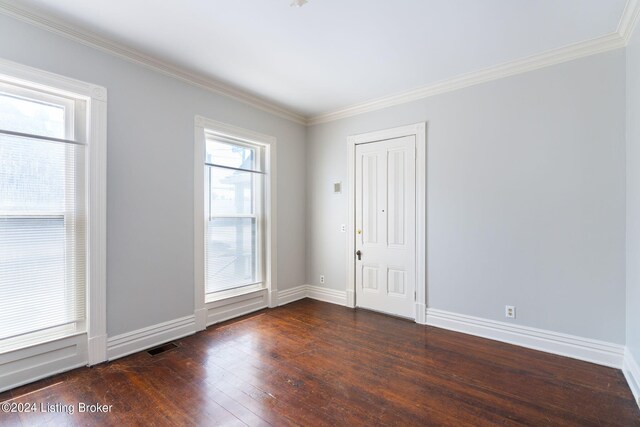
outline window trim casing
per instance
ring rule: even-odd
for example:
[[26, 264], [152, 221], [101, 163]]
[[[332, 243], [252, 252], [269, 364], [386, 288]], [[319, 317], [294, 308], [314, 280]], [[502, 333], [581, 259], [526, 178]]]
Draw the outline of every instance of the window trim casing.
[[[198, 115], [194, 121], [195, 140], [194, 155], [194, 310], [196, 330], [204, 330], [208, 325], [262, 308], [277, 306], [277, 258], [276, 254], [277, 228], [276, 220], [277, 216], [276, 202], [277, 198], [276, 149], [277, 141], [274, 137], [224, 123]], [[218, 299], [206, 299], [205, 289], [204, 218], [205, 207], [204, 164], [206, 145], [206, 133], [212, 133], [232, 139], [264, 146], [264, 187], [263, 202], [264, 258], [263, 277], [264, 287], [260, 289], [247, 289], [230, 296], [225, 295]]]
[[[106, 156], [107, 134], [107, 92], [104, 87], [55, 74], [0, 58], [0, 81], [71, 98], [84, 100], [86, 104], [86, 126], [85, 133], [87, 145], [85, 156], [86, 177], [85, 184], [85, 201], [87, 212], [87, 237], [86, 250], [87, 270], [86, 309], [87, 361], [83, 364], [94, 365], [107, 360], [106, 303]], [[32, 378], [25, 382], [32, 381], [38, 378]]]

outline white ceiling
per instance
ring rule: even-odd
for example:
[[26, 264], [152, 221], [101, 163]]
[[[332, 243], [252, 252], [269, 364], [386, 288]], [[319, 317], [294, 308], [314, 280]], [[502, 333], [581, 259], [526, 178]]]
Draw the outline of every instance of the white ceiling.
[[193, 72], [212, 78], [306, 116], [312, 116], [384, 96], [402, 92], [488, 67], [615, 32], [625, 7], [626, 0], [314, 0], [300, 8], [290, 7], [290, 0], [24, 0], [21, 4]]

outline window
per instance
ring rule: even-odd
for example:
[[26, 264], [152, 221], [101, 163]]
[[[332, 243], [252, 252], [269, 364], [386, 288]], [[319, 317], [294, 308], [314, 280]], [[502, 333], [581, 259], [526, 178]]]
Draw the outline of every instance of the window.
[[271, 306], [277, 306], [277, 211], [276, 203], [277, 141], [274, 137], [196, 115], [194, 125], [194, 308], [196, 330], [203, 330], [209, 325]]
[[87, 233], [85, 171], [87, 101], [0, 81], [0, 350], [14, 349], [33, 342], [85, 332], [85, 297], [87, 278]]
[[205, 162], [205, 215], [206, 219], [205, 240], [205, 294], [210, 295], [224, 291], [260, 287], [264, 285], [263, 275], [264, 257], [263, 219], [264, 171], [264, 147], [258, 144], [232, 139], [211, 133], [206, 133]]

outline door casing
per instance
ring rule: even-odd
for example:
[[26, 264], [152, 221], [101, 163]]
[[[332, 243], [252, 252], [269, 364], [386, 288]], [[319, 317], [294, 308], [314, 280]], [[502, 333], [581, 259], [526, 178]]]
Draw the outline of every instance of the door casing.
[[414, 135], [416, 143], [416, 263], [416, 292], [415, 323], [426, 324], [426, 268], [427, 264], [426, 249], [426, 122], [350, 136], [347, 138], [348, 192], [347, 254], [346, 253], [347, 273], [346, 281], [347, 307], [355, 308], [356, 304], [355, 257], [355, 206], [356, 200], [355, 177], [356, 145]]

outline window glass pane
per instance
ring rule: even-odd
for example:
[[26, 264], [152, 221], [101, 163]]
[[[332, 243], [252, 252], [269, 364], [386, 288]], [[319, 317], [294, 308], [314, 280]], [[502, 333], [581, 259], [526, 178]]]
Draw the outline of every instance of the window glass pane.
[[260, 166], [257, 161], [256, 154], [257, 148], [248, 147], [211, 139], [207, 139], [206, 144], [206, 162], [218, 165], [242, 169], [249, 170], [260, 170]]
[[[84, 146], [43, 140], [36, 137], [17, 137], [0, 134], [0, 351], [18, 348], [25, 343], [58, 337], [81, 330], [85, 316], [86, 252], [84, 198]], [[64, 139], [68, 138], [73, 114], [73, 101], [61, 99], [60, 104], [54, 105], [47, 100], [55, 101], [57, 97], [43, 92], [41, 100], [30, 99], [32, 90], [18, 88], [15, 93], [6, 92], [9, 85], [0, 85], [0, 129]]]
[[65, 110], [63, 106], [59, 105], [55, 105], [23, 97], [15, 96], [0, 92], [0, 129], [58, 138], [65, 138]]
[[216, 218], [208, 221], [206, 248], [206, 292], [210, 293], [234, 288], [259, 282], [256, 272], [257, 242], [257, 226], [255, 218]]
[[253, 201], [253, 184], [255, 175], [254, 173], [221, 168], [213, 167], [208, 167], [207, 171], [210, 175], [210, 212], [212, 216], [221, 215], [252, 214], [254, 210]]
[[65, 177], [65, 162], [68, 155], [68, 151], [74, 149], [67, 144], [13, 137], [0, 134], [0, 213], [17, 212], [38, 213], [63, 212], [65, 208], [65, 192], [67, 181]]
[[32, 218], [4, 216], [0, 217], [0, 326], [0, 340], [6, 338], [75, 321], [74, 304], [67, 304], [68, 297], [75, 298], [71, 284], [65, 281], [65, 232], [64, 217], [60, 215], [55, 217]]

